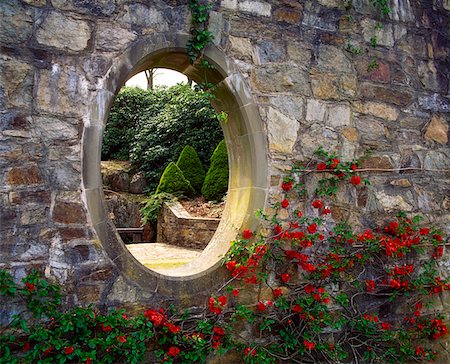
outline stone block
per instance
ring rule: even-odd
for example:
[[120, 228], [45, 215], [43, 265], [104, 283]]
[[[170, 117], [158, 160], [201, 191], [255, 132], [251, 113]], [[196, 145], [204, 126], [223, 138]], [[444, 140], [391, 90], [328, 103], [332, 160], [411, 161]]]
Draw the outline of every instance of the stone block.
[[381, 123], [373, 119], [364, 118], [362, 119], [356, 119], [356, 127], [359, 132], [363, 138], [367, 141], [374, 141], [374, 142], [386, 139], [387, 132], [386, 127]]
[[251, 13], [255, 15], [260, 16], [270, 17], [271, 15], [271, 6], [270, 4], [258, 1], [249, 0], [245, 0], [238, 3], [238, 8], [240, 11], [247, 12]]
[[354, 143], [358, 141], [358, 138], [359, 134], [356, 128], [351, 127], [347, 127], [342, 130], [342, 134], [346, 140], [347, 139], [350, 142]]
[[326, 104], [322, 102], [319, 100], [312, 99], [308, 99], [307, 102], [306, 120], [309, 121], [324, 121], [327, 109]]
[[319, 146], [326, 146], [327, 150], [333, 153], [337, 153], [338, 137], [338, 133], [328, 128], [324, 128], [322, 124], [313, 124], [309, 129], [302, 134], [301, 143], [299, 143], [299, 147], [301, 148], [303, 155], [309, 156], [313, 155], [313, 152], [316, 151]]
[[287, 46], [287, 53], [291, 61], [295, 62], [298, 65], [305, 67], [309, 66], [310, 61], [312, 56], [312, 52], [305, 43], [297, 42], [293, 40], [289, 40]]
[[150, 7], [143, 4], [137, 3], [132, 4], [125, 6], [125, 14], [122, 20], [132, 28], [146, 28], [157, 29], [160, 31], [168, 30], [168, 24], [167, 20], [162, 12], [155, 7]]
[[221, 3], [221, 7], [232, 10], [237, 10], [237, 6], [238, 2], [237, 0], [222, 0]]
[[236, 57], [242, 59], [248, 60], [252, 60], [254, 56], [253, 49], [250, 38], [244, 38], [231, 36], [229, 37], [230, 47], [231, 53]]
[[96, 48], [104, 51], [121, 50], [126, 48], [126, 46], [136, 39], [137, 36], [136, 33], [113, 25], [109, 22], [99, 22], [97, 25], [97, 29], [96, 33], [95, 44]]
[[386, 120], [391, 121], [395, 121], [399, 116], [399, 110], [391, 105], [377, 102], [355, 102], [353, 105], [356, 111], [363, 114], [367, 114]]
[[449, 113], [450, 111], [450, 101], [442, 96], [436, 93], [435, 94], [424, 96], [419, 97], [419, 106], [425, 110], [428, 110], [434, 112], [438, 112]]
[[270, 107], [267, 114], [267, 119], [269, 146], [270, 151], [276, 153], [282, 153], [291, 154], [296, 141], [297, 141], [297, 135], [300, 125], [296, 119], [290, 118], [285, 115], [274, 108]]
[[360, 93], [362, 97], [370, 99], [394, 104], [398, 106], [407, 106], [412, 102], [413, 98], [412, 94], [406, 89], [395, 88], [395, 89], [372, 84], [368, 83], [363, 83], [360, 88]]
[[429, 124], [427, 125], [426, 130], [424, 135], [425, 139], [434, 141], [441, 144], [446, 145], [448, 142], [448, 137], [449, 125], [447, 121], [442, 117], [435, 115], [434, 114]]
[[252, 72], [251, 81], [258, 90], [265, 92], [288, 92], [297, 93], [302, 95], [309, 96], [310, 92], [309, 81], [307, 73], [298, 67], [287, 64], [268, 64], [255, 68]]
[[65, 224], [86, 224], [86, 214], [84, 208], [81, 204], [61, 201], [57, 201], [53, 207], [52, 216], [54, 222]]
[[77, 141], [79, 137], [78, 132], [78, 126], [72, 124], [75, 120], [58, 118], [46, 117], [36, 117], [35, 120], [38, 131], [39, 130], [42, 141], [43, 140], [50, 143], [68, 141]]
[[389, 213], [399, 211], [413, 211], [413, 206], [409, 204], [405, 201], [404, 197], [400, 195], [388, 195], [383, 191], [375, 191], [375, 195], [379, 204], [380, 204], [384, 211]]
[[326, 124], [333, 128], [345, 126], [350, 126], [351, 122], [351, 111], [349, 106], [345, 105], [331, 105], [328, 109], [328, 113], [327, 117]]
[[0, 90], [3, 90], [3, 94], [7, 101], [7, 105], [11, 105], [12, 107], [25, 108], [30, 108], [31, 106], [33, 83], [34, 69], [31, 64], [16, 58], [10, 57], [6, 56], [0, 56]]
[[55, 8], [63, 10], [74, 11], [89, 15], [100, 16], [107, 16], [112, 14], [116, 9], [116, 0], [91, 0], [87, 1], [71, 0], [51, 0], [51, 5]]
[[0, 42], [8, 44], [13, 43], [22, 43], [28, 40], [31, 36], [33, 29], [33, 10], [24, 6], [20, 1], [14, 0], [4, 0], [0, 2]]
[[363, 37], [366, 42], [370, 42], [371, 38], [375, 36], [377, 40], [377, 44], [388, 47], [393, 47], [394, 43], [394, 37], [393, 28], [391, 24], [385, 24], [381, 27], [378, 26], [378, 21], [366, 18], [361, 21], [361, 24]]
[[347, 57], [346, 53], [343, 51], [342, 47], [337, 47], [329, 45], [320, 45], [318, 49], [318, 56], [317, 67], [321, 70], [330, 71], [334, 71], [342, 73], [350, 73], [354, 71], [351, 61]]
[[[366, 169], [364, 168], [372, 169], [370, 168], [377, 169], [385, 169], [390, 170], [394, 168], [394, 166], [391, 161], [391, 159], [387, 156], [371, 156], [363, 161], [361, 164], [361, 168]], [[390, 171], [385, 171], [388, 172]]]
[[322, 99], [326, 99], [337, 100], [341, 99], [338, 90], [338, 76], [334, 74], [330, 73], [319, 72], [316, 70], [311, 70], [311, 83], [313, 95], [317, 98]]
[[256, 51], [258, 63], [261, 64], [273, 62], [279, 62], [283, 61], [286, 57], [286, 51], [283, 43], [279, 42], [275, 42], [266, 40], [258, 40], [256, 44]]
[[16, 205], [22, 205], [30, 203], [49, 204], [50, 202], [50, 191], [14, 191], [9, 193], [9, 200], [11, 204]]
[[298, 24], [301, 20], [302, 15], [300, 11], [296, 9], [284, 8], [278, 8], [274, 13], [274, 14], [276, 21], [291, 24]]
[[278, 96], [270, 97], [270, 103], [274, 106], [285, 115], [292, 118], [299, 120], [303, 119], [304, 105], [304, 101], [302, 97], [294, 96], [282, 95], [284, 96]]
[[86, 48], [91, 37], [91, 27], [87, 21], [75, 19], [68, 17], [58, 12], [54, 11], [49, 13], [36, 33], [36, 39], [39, 44], [56, 48], [61, 50], [77, 52], [84, 50]]
[[39, 169], [36, 164], [20, 167], [14, 167], [10, 169], [7, 175], [7, 183], [14, 186], [19, 185], [28, 185], [39, 184], [44, 183]]

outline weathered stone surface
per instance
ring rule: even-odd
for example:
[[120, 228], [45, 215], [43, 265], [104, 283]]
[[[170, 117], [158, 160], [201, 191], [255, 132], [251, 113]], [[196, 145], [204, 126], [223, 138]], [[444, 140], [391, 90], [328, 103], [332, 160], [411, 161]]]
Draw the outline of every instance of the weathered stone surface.
[[83, 207], [81, 204], [69, 202], [57, 201], [53, 207], [52, 216], [53, 220], [58, 223], [69, 224], [81, 224], [86, 223], [86, 215]]
[[129, 285], [129, 283], [124, 281], [120, 276], [113, 285], [112, 289], [108, 296], [109, 301], [126, 302], [135, 302], [136, 298], [136, 288]]
[[371, 38], [375, 36], [378, 44], [383, 46], [392, 47], [394, 44], [394, 38], [393, 29], [391, 24], [385, 24], [380, 28], [377, 24], [378, 22], [374, 20], [365, 18], [361, 22], [362, 30], [364, 39], [366, 42], [370, 42]]
[[407, 203], [404, 198], [400, 195], [388, 195], [383, 191], [376, 191], [375, 195], [378, 201], [385, 212], [392, 212], [401, 210], [404, 211], [412, 211], [414, 207]]
[[353, 142], [357, 142], [359, 134], [356, 128], [345, 128], [342, 130], [342, 134], [348, 141]]
[[441, 91], [441, 82], [443, 83], [442, 88], [445, 90], [448, 85], [448, 81], [443, 76], [441, 80], [437, 67], [433, 61], [426, 62], [420, 62], [418, 66], [418, 73], [419, 79], [424, 88], [428, 90], [435, 91]]
[[431, 120], [427, 127], [424, 135], [425, 139], [432, 140], [441, 144], [446, 145], [448, 142], [448, 135], [449, 127], [448, 123], [444, 118], [434, 115]]
[[46, 5], [46, 0], [21, 0], [24, 2], [33, 6], [40, 7]]
[[139, 172], [139, 173], [133, 175], [130, 181], [129, 189], [130, 193], [137, 194], [143, 194], [146, 187], [147, 186], [147, 182], [143, 174], [144, 173]]
[[247, 12], [251, 13], [255, 15], [269, 17], [271, 14], [271, 5], [267, 3], [264, 3], [259, 1], [247, 0], [243, 0], [245, 1], [240, 1], [238, 4], [238, 9], [241, 11]]
[[365, 140], [374, 141], [380, 140], [385, 138], [387, 131], [384, 125], [376, 120], [364, 118], [365, 119], [356, 119], [356, 127]]
[[391, 159], [387, 156], [373, 156], [364, 160], [361, 165], [361, 168], [368, 169], [378, 169], [391, 170], [395, 167], [394, 166], [391, 161]]
[[233, 55], [237, 57], [242, 59], [251, 60], [254, 56], [251, 40], [249, 38], [245, 38], [230, 36], [229, 39], [230, 45], [230, 49]]
[[413, 97], [409, 91], [400, 89], [399, 88], [393, 89], [367, 83], [363, 83], [360, 88], [361, 96], [369, 99], [386, 102], [387, 103], [392, 103], [399, 106], [406, 106], [412, 102]]
[[432, 95], [419, 97], [419, 105], [425, 110], [429, 110], [433, 112], [442, 112], [446, 113], [450, 112], [450, 102], [448, 98], [443, 97], [437, 93]]
[[284, 153], [291, 154], [293, 150], [293, 147], [297, 139], [297, 135], [300, 125], [294, 118], [290, 118], [273, 108], [269, 108], [267, 115], [268, 121], [267, 120], [268, 128], [269, 148], [272, 152], [279, 153]]
[[37, 165], [33, 164], [31, 165], [11, 168], [7, 175], [7, 183], [10, 185], [28, 185], [39, 184], [43, 182], [41, 174]]
[[284, 8], [278, 8], [274, 13], [275, 19], [280, 22], [285, 22], [289, 24], [297, 24], [300, 22], [301, 18], [301, 13], [300, 11], [296, 9]]
[[323, 8], [314, 2], [306, 2], [304, 6], [304, 14], [302, 22], [303, 25], [319, 29], [330, 31], [336, 31], [338, 27], [339, 18], [339, 14], [336, 12], [330, 11], [330, 9]]
[[47, 140], [51, 142], [60, 141], [73, 141], [78, 139], [78, 130], [77, 126], [73, 125], [67, 120], [59, 118], [44, 117], [40, 117], [35, 119], [42, 138], [42, 140]]
[[31, 107], [32, 93], [34, 70], [32, 65], [21, 60], [4, 55], [0, 55], [0, 90], [3, 90], [3, 94], [8, 100], [10, 105], [14, 107], [19, 107], [29, 108]]
[[320, 45], [318, 51], [318, 68], [322, 70], [331, 71], [337, 71], [341, 73], [348, 73], [353, 71], [353, 67], [351, 62], [347, 57], [342, 48], [333, 46], [325, 45]]
[[41, 26], [36, 33], [36, 38], [39, 44], [64, 50], [75, 51], [80, 51], [86, 48], [91, 37], [91, 29], [87, 21], [73, 19], [55, 11], [48, 14]]
[[337, 100], [341, 98], [338, 92], [338, 88], [337, 84], [338, 82], [338, 78], [335, 74], [319, 72], [316, 70], [311, 71], [311, 83], [313, 95], [317, 98], [322, 99], [328, 99]]
[[238, 1], [236, 0], [222, 0], [221, 3], [221, 7], [228, 9], [235, 10], [237, 9], [237, 5]]
[[390, 182], [391, 185], [396, 186], [407, 188], [407, 187], [411, 187], [412, 185], [410, 181], [407, 179], [403, 178], [401, 179], [397, 179]]
[[450, 157], [444, 153], [443, 152], [435, 151], [428, 151], [424, 159], [424, 169], [445, 170], [450, 170]]
[[310, 95], [310, 91], [307, 73], [296, 66], [285, 64], [266, 64], [268, 65], [261, 66], [254, 69], [251, 76], [251, 81], [258, 90], [270, 92], [295, 92], [306, 96]]
[[91, 14], [97, 16], [103, 16], [112, 14], [116, 8], [116, 0], [51, 0], [52, 6], [58, 9], [65, 10], [72, 10], [87, 14]]
[[307, 131], [302, 134], [301, 142], [299, 143], [299, 147], [304, 155], [308, 156], [312, 156], [319, 146], [323, 146], [326, 145], [328, 151], [335, 153], [337, 152], [338, 138], [338, 134], [334, 131], [328, 128], [324, 128], [322, 124], [313, 124]]
[[9, 200], [11, 204], [17, 204], [21, 205], [29, 203], [37, 203], [50, 204], [50, 191], [15, 191], [9, 193]]
[[312, 52], [305, 43], [296, 42], [294, 41], [290, 41], [287, 45], [287, 52], [290, 59], [298, 65], [303, 66], [305, 67], [309, 65], [312, 56]]
[[277, 42], [268, 41], [264, 40], [258, 40], [256, 44], [257, 55], [258, 63], [261, 64], [273, 62], [279, 62], [285, 59], [286, 55], [286, 51], [284, 45]]
[[326, 124], [334, 128], [338, 127], [347, 126], [351, 125], [351, 111], [349, 106], [345, 105], [333, 105], [328, 108], [328, 114]]
[[304, 107], [304, 101], [302, 97], [292, 96], [288, 96], [284, 95], [282, 96], [278, 96], [270, 97], [270, 101], [272, 105], [273, 105], [286, 116], [299, 120], [303, 119]]
[[139, 3], [127, 5], [125, 7], [126, 14], [123, 17], [123, 21], [128, 24], [133, 28], [140, 28], [138, 27], [157, 29], [161, 31], [168, 29], [168, 24], [163, 13], [157, 9], [153, 7], [149, 7]]
[[399, 113], [398, 109], [388, 104], [381, 103], [375, 102], [367, 102], [363, 103], [359, 102], [355, 102], [353, 105], [356, 111], [364, 114], [368, 114], [376, 117], [390, 121], [394, 121], [398, 119]]
[[66, 65], [54, 63], [51, 70], [39, 70], [37, 89], [35, 102], [38, 109], [42, 112], [54, 113], [66, 115], [70, 117], [81, 117], [86, 114], [87, 104], [87, 87], [88, 83], [80, 71], [77, 65], [73, 64]]
[[21, 225], [43, 224], [47, 222], [48, 217], [48, 213], [49, 207], [45, 206], [39, 206], [27, 205], [25, 209], [21, 212], [20, 221]]
[[19, 43], [27, 41], [31, 37], [33, 26], [33, 12], [30, 8], [25, 8], [18, 0], [5, 0], [0, 2], [0, 42], [5, 43], [12, 43], [17, 42]]
[[98, 49], [107, 51], [112, 50], [120, 50], [126, 48], [126, 45], [133, 41], [137, 37], [136, 33], [122, 28], [116, 27], [112, 27], [110, 22], [99, 22], [97, 26], [96, 41], [96, 48]]
[[326, 104], [318, 100], [313, 99], [309, 99], [307, 102], [307, 106], [306, 119], [308, 121], [324, 121], [327, 109]]

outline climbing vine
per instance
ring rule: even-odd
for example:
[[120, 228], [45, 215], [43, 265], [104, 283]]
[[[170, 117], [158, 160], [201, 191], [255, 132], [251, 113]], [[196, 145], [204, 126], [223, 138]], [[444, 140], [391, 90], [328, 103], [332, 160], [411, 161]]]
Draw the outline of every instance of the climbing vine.
[[[355, 229], [347, 221], [338, 221], [338, 209], [333, 197], [342, 189], [367, 188], [368, 181], [360, 167], [360, 159], [346, 162], [320, 148], [310, 160], [295, 162], [290, 173], [283, 178], [278, 196], [268, 211], [257, 211], [262, 226], [258, 231], [246, 230], [234, 241], [223, 265], [230, 273], [229, 280], [209, 297], [203, 308], [178, 312], [174, 307], [151, 307], [132, 317], [121, 309], [102, 314], [90, 307], [65, 310], [61, 307], [61, 288], [42, 278], [37, 272], [32, 272], [17, 285], [8, 272], [0, 271], [0, 292], [3, 302], [8, 298], [25, 302], [26, 310], [12, 317], [10, 324], [0, 331], [0, 363], [139, 363], [148, 351], [152, 356], [151, 362], [172, 363], [203, 363], [211, 356], [233, 353], [235, 360], [253, 364], [268, 363], [392, 363], [445, 361], [443, 348], [439, 346], [440, 340], [447, 335], [447, 318], [437, 304], [439, 297], [450, 288], [449, 278], [440, 275], [440, 264], [447, 244], [441, 231], [425, 224], [422, 218], [399, 212], [395, 218], [370, 229]], [[313, 179], [318, 181], [315, 189], [310, 189]]]

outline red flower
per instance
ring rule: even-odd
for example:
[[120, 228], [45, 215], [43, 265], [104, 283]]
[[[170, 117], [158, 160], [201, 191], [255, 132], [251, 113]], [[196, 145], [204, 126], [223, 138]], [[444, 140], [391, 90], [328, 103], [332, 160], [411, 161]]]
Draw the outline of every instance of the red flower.
[[262, 303], [264, 302], [259, 302], [257, 305], [257, 310], [263, 312], [261, 311], [265, 311], [267, 308], [266, 304]]
[[285, 274], [281, 274], [281, 280], [285, 283], [289, 282], [291, 278], [290, 274], [288, 273], [283, 273]]
[[359, 176], [352, 176], [350, 180], [350, 183], [356, 186], [360, 184], [361, 182], [361, 177]]
[[92, 364], [92, 360], [89, 356], [86, 360], [85, 364]]
[[217, 326], [214, 326], [213, 331], [215, 333], [220, 336], [223, 336], [225, 334], [225, 330], [224, 329]]
[[218, 301], [221, 306], [225, 306], [227, 303], [227, 297], [225, 296], [220, 296], [218, 299]]
[[172, 333], [176, 333], [180, 331], [181, 329], [180, 327], [175, 325], [171, 323], [168, 323], [166, 326], [169, 330]]
[[240, 292], [239, 289], [233, 289], [232, 294], [235, 298], [236, 297], [238, 296]]
[[307, 293], [313, 293], [315, 289], [315, 287], [309, 284], [306, 287], [305, 285], [304, 291]]
[[123, 343], [125, 343], [127, 340], [125, 335], [120, 335], [122, 336], [117, 336], [117, 338], [116, 338], [118, 342]]
[[105, 326], [105, 324], [102, 324], [102, 331], [104, 332], [108, 332], [112, 331], [112, 327], [109, 325]]
[[301, 218], [303, 214], [302, 213], [301, 211], [297, 211], [297, 217]]
[[339, 159], [335, 158], [332, 160], [333, 162], [331, 166], [331, 169], [334, 169], [338, 164], [340, 162]]
[[367, 280], [365, 281], [366, 287], [366, 291], [369, 292], [373, 292], [375, 289], [375, 284], [374, 280]]
[[283, 199], [281, 202], [281, 207], [283, 208], [287, 208], [289, 205], [289, 201], [287, 199]]
[[247, 240], [251, 238], [253, 235], [253, 231], [249, 230], [245, 230], [244, 229], [243, 234], [244, 239], [248, 239]]
[[389, 330], [391, 328], [391, 324], [390, 324], [386, 322], [382, 322], [381, 325], [381, 329], [384, 330]]
[[257, 355], [257, 353], [255, 349], [256, 348], [247, 347], [244, 351], [244, 355], [248, 356], [250, 355], [254, 357], [258, 356]]
[[323, 206], [323, 204], [321, 200], [315, 200], [312, 202], [312, 206], [315, 208], [322, 208]]
[[279, 233], [280, 235], [282, 231], [282, 227], [280, 225], [276, 225], [274, 228], [274, 232], [278, 235]]
[[303, 307], [299, 304], [297, 304], [292, 307], [292, 311], [296, 313], [301, 313], [303, 311]]
[[283, 294], [282, 289], [278, 288], [274, 288], [276, 289], [273, 289], [273, 294], [274, 298], [277, 298]]
[[293, 183], [292, 181], [284, 181], [282, 184], [282, 189], [285, 191], [290, 191], [292, 189]]
[[26, 289], [30, 292], [31, 292], [35, 290], [35, 285], [33, 283], [25, 282]]
[[54, 346], [49, 346], [45, 351], [44, 349], [43, 354], [44, 356], [48, 354], [52, 351], [53, 347]]
[[430, 230], [429, 228], [422, 228], [419, 232], [420, 235], [425, 235], [429, 234]]
[[351, 167], [352, 170], [355, 171], [356, 171], [358, 167], [357, 166], [356, 164], [352, 164]]
[[236, 267], [236, 263], [237, 265], [236, 261], [230, 261], [226, 263], [226, 268], [231, 271], [233, 271]]
[[168, 355], [172, 357], [176, 357], [179, 354], [180, 350], [178, 347], [176, 347], [172, 346], [172, 348], [171, 346], [167, 352], [167, 356]]
[[326, 163], [322, 162], [317, 165], [317, 170], [326, 170], [327, 168], [327, 167]]
[[312, 224], [307, 227], [308, 232], [311, 234], [312, 234], [316, 233], [317, 229], [317, 224], [315, 223]]
[[315, 348], [315, 344], [312, 342], [306, 340], [305, 339], [303, 343], [304, 345], [307, 350], [311, 350]]
[[64, 352], [66, 355], [70, 355], [72, 352], [73, 354], [74, 348], [73, 346], [68, 346], [70, 347], [66, 347], [64, 350]]
[[324, 215], [332, 213], [331, 212], [330, 208], [326, 207], [322, 210], [322, 214]]
[[219, 342], [221, 341], [213, 341], [212, 346], [213, 349], [215, 349], [219, 347], [221, 343]]

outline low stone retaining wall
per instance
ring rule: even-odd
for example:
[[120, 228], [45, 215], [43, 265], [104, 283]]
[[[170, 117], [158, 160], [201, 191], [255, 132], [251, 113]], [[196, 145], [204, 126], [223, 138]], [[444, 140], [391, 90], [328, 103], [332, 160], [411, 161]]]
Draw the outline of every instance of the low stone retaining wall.
[[158, 219], [157, 230], [157, 243], [162, 243], [180, 246], [182, 247], [196, 249], [204, 249], [208, 244], [215, 232], [221, 219], [215, 218], [210, 218], [194, 217], [189, 214], [179, 202], [172, 202], [170, 203], [164, 203]]

